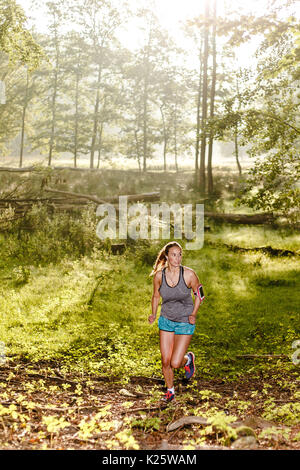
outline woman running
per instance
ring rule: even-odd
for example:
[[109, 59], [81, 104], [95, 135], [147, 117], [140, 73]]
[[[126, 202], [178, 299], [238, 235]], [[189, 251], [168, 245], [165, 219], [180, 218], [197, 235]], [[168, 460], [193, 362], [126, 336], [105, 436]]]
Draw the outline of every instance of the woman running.
[[[148, 319], [150, 325], [155, 321], [158, 307], [161, 295], [162, 299], [160, 317], [158, 323], [160, 334], [160, 346], [162, 365], [162, 369], [167, 389], [167, 391], [163, 400], [169, 402], [175, 398], [174, 385], [173, 381], [174, 377], [173, 369], [176, 368], [184, 367], [186, 379], [190, 379], [195, 374], [195, 355], [191, 352], [186, 353], [193, 334], [195, 330], [196, 316], [199, 307], [201, 303], [200, 293], [198, 288], [200, 284], [196, 273], [190, 268], [181, 265], [182, 255], [182, 248], [180, 244], [176, 242], [168, 242], [161, 250], [158, 255], [150, 275], [154, 275], [153, 284], [152, 307], [152, 313]], [[191, 294], [192, 288], [195, 296], [195, 304], [193, 301]]]

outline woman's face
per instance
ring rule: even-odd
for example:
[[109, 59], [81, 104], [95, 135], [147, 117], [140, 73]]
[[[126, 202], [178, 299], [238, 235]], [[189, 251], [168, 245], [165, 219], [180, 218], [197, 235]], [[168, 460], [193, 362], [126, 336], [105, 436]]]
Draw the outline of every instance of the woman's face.
[[168, 252], [168, 263], [174, 266], [178, 266], [181, 264], [182, 256], [182, 252], [180, 248], [175, 246], [176, 247], [171, 247]]

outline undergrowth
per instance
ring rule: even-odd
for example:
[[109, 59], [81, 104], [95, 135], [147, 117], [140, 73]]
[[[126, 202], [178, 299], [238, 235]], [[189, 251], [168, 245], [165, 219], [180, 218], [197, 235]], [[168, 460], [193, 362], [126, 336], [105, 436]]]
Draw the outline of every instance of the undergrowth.
[[[1, 314], [0, 339], [5, 345], [7, 357], [21, 357], [35, 361], [46, 359], [63, 361], [68, 366], [91, 371], [105, 375], [111, 374], [125, 378], [131, 375], [161, 376], [161, 368], [157, 322], [150, 326], [147, 320], [151, 311], [152, 279], [149, 275], [159, 247], [157, 243], [141, 242], [133, 249], [130, 245], [123, 255], [113, 255], [102, 248], [93, 248], [90, 253], [80, 257], [68, 255], [55, 262], [36, 265], [28, 257], [27, 264], [6, 256], [9, 262], [5, 264], [2, 257], [0, 310]], [[296, 257], [277, 258], [255, 253], [232, 253], [224, 247], [205, 246], [200, 251], [184, 251], [182, 264], [193, 268], [204, 286], [206, 297], [204, 304], [199, 308], [196, 329], [191, 345], [196, 355], [198, 370], [202, 377], [221, 376], [230, 380], [247, 371], [253, 371], [269, 367], [296, 368], [291, 359], [293, 342], [300, 337], [298, 316], [299, 294], [294, 288], [299, 278]], [[287, 357], [261, 360], [242, 357], [248, 355], [282, 355]], [[5, 252], [7, 240], [3, 241], [0, 250]]]

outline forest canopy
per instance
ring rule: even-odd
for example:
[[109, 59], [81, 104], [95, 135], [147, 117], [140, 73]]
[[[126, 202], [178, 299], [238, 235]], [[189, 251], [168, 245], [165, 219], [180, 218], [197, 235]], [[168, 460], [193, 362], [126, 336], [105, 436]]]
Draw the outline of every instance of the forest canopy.
[[[1, 26], [0, 30], [1, 68], [0, 79], [6, 90], [7, 100], [1, 105], [0, 124], [0, 150], [3, 163], [11, 158], [21, 167], [24, 159], [50, 166], [61, 159], [70, 165], [97, 168], [107, 165], [135, 165], [140, 172], [146, 172], [155, 161], [165, 170], [183, 168], [187, 165], [195, 170], [195, 183], [201, 193], [214, 194], [214, 168], [227, 147], [227, 157], [234, 157], [240, 177], [238, 201], [254, 209], [280, 213], [294, 220], [299, 201], [299, 55], [299, 26], [295, 0], [266, 2], [260, 9], [240, 4], [238, 0], [230, 5], [220, 0], [206, 1], [195, 15], [193, 8], [178, 25], [179, 38], [164, 26], [156, 3], [117, 2], [112, 0], [56, 0], [34, 3], [23, 1], [29, 12], [29, 4], [35, 8], [32, 18], [26, 18], [21, 1], [9, 0], [0, 4]], [[248, 46], [253, 52], [247, 61], [241, 59]], [[248, 157], [247, 164], [242, 163], [244, 156]]]

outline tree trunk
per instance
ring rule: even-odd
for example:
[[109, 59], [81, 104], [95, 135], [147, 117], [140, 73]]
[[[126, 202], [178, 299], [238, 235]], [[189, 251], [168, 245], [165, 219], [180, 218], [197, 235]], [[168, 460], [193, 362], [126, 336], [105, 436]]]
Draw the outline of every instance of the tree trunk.
[[22, 113], [22, 125], [21, 134], [20, 153], [20, 157], [19, 166], [21, 169], [23, 162], [24, 140], [25, 132], [25, 128], [26, 112], [28, 103], [28, 99], [29, 79], [29, 75], [27, 67], [26, 69], [26, 87], [24, 103]]
[[139, 171], [140, 173], [142, 169], [141, 168], [141, 164], [140, 151], [138, 139], [138, 132], [139, 131], [135, 130], [135, 136], [136, 150], [138, 163]]
[[178, 160], [177, 141], [177, 91], [176, 94], [176, 98], [174, 114], [174, 155], [176, 172], [178, 172]]
[[54, 143], [54, 139], [56, 120], [56, 104], [57, 92], [58, 76], [58, 72], [56, 67], [54, 78], [54, 88], [52, 98], [52, 115], [51, 130], [49, 147], [48, 166], [51, 166], [53, 153]]
[[76, 81], [75, 100], [75, 121], [74, 140], [74, 165], [75, 169], [77, 166], [77, 162], [78, 144], [78, 129], [79, 125], [78, 118], [78, 111], [79, 91], [79, 85], [80, 77], [78, 72], [76, 75]]
[[143, 171], [146, 172], [147, 170], [147, 150], [148, 146], [147, 137], [147, 103], [148, 83], [148, 79], [149, 78], [145, 77], [144, 89], [143, 108]]
[[168, 141], [166, 130], [165, 119], [163, 111], [163, 105], [161, 105], [160, 107], [161, 117], [162, 115], [163, 131], [164, 140], [163, 149], [163, 154], [164, 168], [165, 173], [167, 169], [166, 164], [167, 145], [167, 139]]
[[[102, 140], [104, 124], [103, 119], [102, 120], [101, 121], [99, 134], [98, 145], [98, 156], [97, 167], [99, 170], [100, 164], [101, 153], [102, 147]], [[104, 98], [104, 102], [103, 106], [102, 113], [103, 118], [104, 118], [105, 113], [106, 109], [106, 105], [107, 95], [105, 95]]]
[[235, 152], [236, 162], [238, 167], [239, 175], [240, 177], [242, 174], [242, 169], [239, 161], [239, 157], [238, 140], [238, 133], [237, 126], [236, 126], [234, 138]]
[[56, 123], [56, 102], [57, 98], [58, 78], [58, 74], [60, 63], [60, 53], [59, 46], [58, 29], [58, 25], [56, 17], [54, 12], [54, 36], [56, 56], [55, 57], [54, 83], [52, 98], [52, 118], [50, 138], [49, 147], [48, 166], [51, 166], [54, 146], [55, 131]]
[[205, 18], [204, 41], [203, 66], [203, 82], [202, 105], [202, 119], [201, 126], [202, 134], [201, 141], [200, 164], [199, 186], [200, 192], [203, 196], [205, 193], [206, 186], [205, 173], [205, 164], [206, 142], [206, 131], [207, 109], [208, 82], [208, 62], [209, 46], [208, 42], [209, 36], [209, 0], [205, 0]]
[[104, 124], [101, 120], [100, 130], [99, 133], [99, 137], [98, 146], [99, 144], [98, 151], [97, 168], [98, 170], [100, 167], [101, 152], [102, 146], [102, 142], [103, 128]]
[[[210, 117], [212, 121], [214, 114], [215, 95], [216, 81], [216, 22], [216, 0], [214, 0], [213, 5], [213, 23], [212, 46], [213, 64], [212, 75], [211, 93], [210, 100]], [[208, 181], [208, 193], [210, 196], [213, 192], [213, 183], [212, 164], [213, 144], [213, 140], [214, 134], [212, 130], [210, 130], [209, 140], [208, 159], [207, 173]]]
[[[147, 170], [147, 151], [148, 147], [147, 136], [147, 87], [146, 83], [145, 83], [144, 90], [144, 100], [143, 108], [144, 106], [143, 117], [143, 171], [146, 172]], [[145, 82], [148, 80], [145, 77]]]
[[[238, 125], [236, 124], [234, 132], [234, 136], [235, 154], [236, 162], [238, 167], [239, 175], [240, 177], [242, 174], [242, 170], [239, 159], [239, 155], [238, 140]], [[236, 90], [239, 97], [239, 87], [238, 78], [236, 81]], [[241, 106], [241, 105], [239, 101], [239, 110]]]
[[54, 75], [54, 85], [52, 99], [52, 118], [50, 138], [49, 149], [48, 162], [48, 166], [51, 166], [54, 146], [55, 131], [56, 123], [56, 102], [57, 98], [58, 78], [58, 73], [60, 62], [59, 40], [58, 37], [57, 26], [56, 19], [54, 19], [55, 23], [55, 35], [54, 40], [55, 38], [56, 59]]
[[200, 130], [201, 118], [200, 114], [201, 104], [202, 80], [202, 50], [203, 42], [201, 39], [201, 42], [199, 52], [199, 65], [200, 63], [199, 76], [198, 88], [197, 97], [197, 111], [196, 122], [197, 120], [196, 128], [196, 132], [195, 153], [195, 170], [196, 178], [197, 178], [199, 166], [199, 160], [200, 138]]
[[102, 72], [102, 63], [100, 63], [98, 67], [97, 89], [96, 95], [96, 99], [94, 109], [93, 127], [92, 138], [91, 146], [90, 161], [90, 168], [94, 168], [94, 162], [95, 146], [97, 137], [98, 129], [98, 115], [99, 111], [100, 95], [100, 88]]
[[150, 48], [152, 36], [151, 29], [149, 33], [148, 43], [146, 51], [146, 55], [144, 57], [144, 82], [143, 105], [143, 171], [146, 172], [147, 170], [148, 145], [148, 106], [148, 98], [149, 76], [149, 62]]

